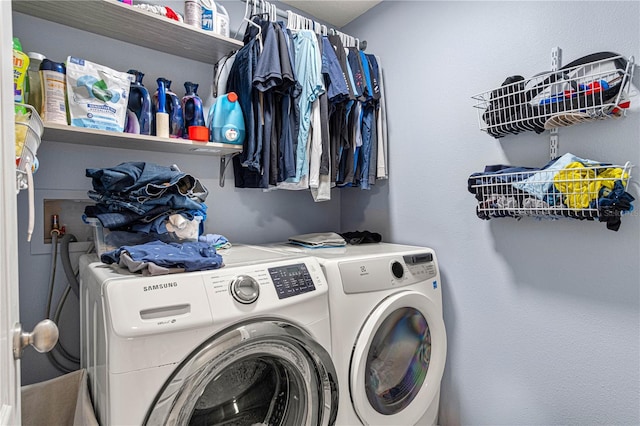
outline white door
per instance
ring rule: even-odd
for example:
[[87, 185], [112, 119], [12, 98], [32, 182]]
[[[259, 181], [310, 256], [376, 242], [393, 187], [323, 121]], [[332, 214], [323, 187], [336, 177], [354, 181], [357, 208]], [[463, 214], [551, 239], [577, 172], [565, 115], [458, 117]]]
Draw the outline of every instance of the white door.
[[57, 341], [58, 329], [51, 320], [44, 320], [35, 327], [33, 333], [28, 333], [21, 329], [19, 319], [19, 299], [18, 258], [16, 246], [18, 241], [15, 151], [13, 67], [12, 40], [12, 19], [11, 2], [0, 0], [0, 180], [0, 425], [10, 425], [19, 424], [21, 417], [20, 394], [21, 385], [20, 378], [20, 358], [24, 345], [33, 344], [41, 352], [51, 350]]
[[17, 221], [16, 181], [14, 139], [13, 77], [11, 71], [13, 66], [12, 51], [12, 23], [11, 2], [0, 1], [0, 119], [0, 168], [1, 178], [0, 195], [0, 265], [0, 425], [18, 424], [20, 417], [20, 404], [19, 395], [20, 385], [19, 362], [13, 359], [13, 327], [19, 321], [18, 304], [18, 294]]

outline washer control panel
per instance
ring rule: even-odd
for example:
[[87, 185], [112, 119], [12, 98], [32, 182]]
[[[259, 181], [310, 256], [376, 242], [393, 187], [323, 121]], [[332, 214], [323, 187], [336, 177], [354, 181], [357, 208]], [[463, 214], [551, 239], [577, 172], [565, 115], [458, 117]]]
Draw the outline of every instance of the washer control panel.
[[282, 299], [311, 291], [315, 290], [314, 282], [305, 264], [297, 264], [268, 268], [269, 273], [273, 282], [279, 299]]

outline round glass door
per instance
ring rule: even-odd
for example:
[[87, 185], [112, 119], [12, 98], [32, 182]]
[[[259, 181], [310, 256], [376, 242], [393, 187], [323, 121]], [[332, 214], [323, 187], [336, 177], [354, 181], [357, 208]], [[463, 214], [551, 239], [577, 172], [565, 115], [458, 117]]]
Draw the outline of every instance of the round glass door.
[[429, 326], [425, 317], [415, 308], [402, 307], [390, 313], [383, 321], [373, 337], [366, 361], [365, 388], [369, 402], [374, 409], [380, 413], [386, 415], [395, 414], [401, 411], [414, 400], [423, 384], [428, 371], [431, 354], [431, 336]]
[[338, 387], [334, 367], [329, 355], [308, 333], [292, 324], [279, 321], [265, 321], [238, 325], [215, 336], [195, 350], [175, 371], [158, 394], [144, 424], [187, 425], [274, 425], [279, 426], [332, 425], [337, 413]]
[[350, 377], [350, 391], [355, 410], [364, 424], [414, 424], [419, 421], [438, 394], [446, 357], [446, 334], [441, 311], [428, 297], [421, 293], [413, 291], [403, 291], [387, 297], [372, 312], [363, 325], [352, 354]]

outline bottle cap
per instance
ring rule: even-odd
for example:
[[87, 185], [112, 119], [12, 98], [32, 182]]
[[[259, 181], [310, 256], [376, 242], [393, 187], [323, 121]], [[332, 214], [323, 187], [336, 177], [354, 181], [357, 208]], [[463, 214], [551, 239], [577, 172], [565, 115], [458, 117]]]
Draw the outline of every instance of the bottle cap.
[[28, 52], [27, 54], [30, 59], [39, 60], [37, 61], [42, 61], [47, 58], [45, 56], [45, 55], [35, 52]]
[[236, 93], [234, 92], [229, 92], [227, 95], [227, 99], [231, 102], [236, 102], [238, 99], [238, 97]]
[[22, 46], [20, 41], [18, 37], [13, 37], [13, 49], [20, 51], [22, 51]]
[[188, 131], [190, 141], [191, 140], [209, 142], [209, 129], [204, 126], [189, 126]]

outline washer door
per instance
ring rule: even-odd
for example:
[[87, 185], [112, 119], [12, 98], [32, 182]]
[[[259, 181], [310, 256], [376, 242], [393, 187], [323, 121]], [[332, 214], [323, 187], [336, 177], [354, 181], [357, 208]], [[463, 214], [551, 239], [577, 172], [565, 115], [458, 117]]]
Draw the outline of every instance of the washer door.
[[413, 291], [404, 291], [390, 296], [382, 301], [368, 317], [359, 333], [352, 355], [350, 377], [350, 391], [355, 410], [361, 421], [366, 425], [392, 424], [397, 425], [413, 425], [420, 420], [436, 396], [439, 389], [445, 365], [446, 351], [446, 332], [440, 309], [423, 294]]
[[198, 348], [181, 363], [157, 395], [145, 419], [145, 425], [248, 425], [257, 424], [290, 426], [311, 425], [330, 425], [335, 422], [338, 402], [338, 387], [335, 369], [328, 353], [307, 332], [295, 325], [279, 320], [262, 320], [258, 322], [247, 322], [236, 325], [214, 336]]

